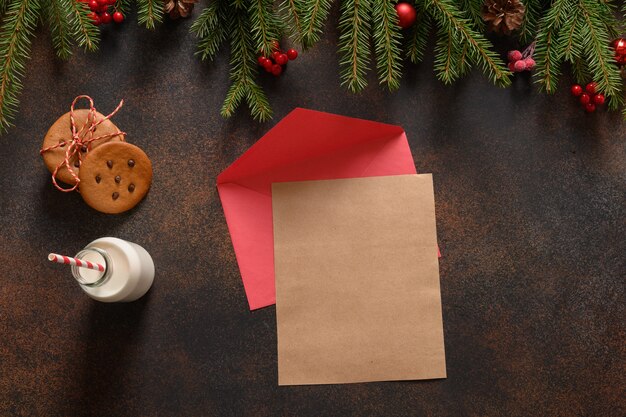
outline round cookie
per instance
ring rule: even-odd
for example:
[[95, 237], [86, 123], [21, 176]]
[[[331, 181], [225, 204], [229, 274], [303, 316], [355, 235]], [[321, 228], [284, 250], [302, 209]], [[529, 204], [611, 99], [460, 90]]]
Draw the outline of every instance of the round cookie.
[[82, 197], [87, 204], [98, 211], [112, 214], [124, 212], [132, 208], [142, 200], [150, 188], [152, 177], [152, 167], [150, 159], [139, 147], [125, 142], [109, 142], [99, 146], [88, 153], [84, 159], [79, 174], [80, 184], [79, 189]]
[[[55, 145], [63, 141], [70, 142], [72, 138], [70, 115], [69, 112], [59, 118], [49, 129], [43, 140], [42, 149]], [[68, 145], [47, 151], [42, 154], [46, 166], [51, 173], [55, 170], [57, 166], [63, 162]], [[94, 137], [116, 133], [120, 131], [110, 120], [106, 120], [97, 126], [94, 132]], [[74, 110], [76, 126], [79, 131], [86, 122], [89, 114], [89, 110], [85, 109]], [[75, 182], [66, 166], [62, 166], [57, 173], [57, 179], [67, 184], [72, 184]], [[110, 141], [123, 141], [122, 134], [109, 138], [102, 139], [92, 142], [90, 151], [103, 144]], [[78, 157], [76, 153], [70, 160], [74, 172], [79, 173], [80, 169], [76, 165], [78, 162]], [[105, 116], [96, 111], [98, 120], [104, 118]]]

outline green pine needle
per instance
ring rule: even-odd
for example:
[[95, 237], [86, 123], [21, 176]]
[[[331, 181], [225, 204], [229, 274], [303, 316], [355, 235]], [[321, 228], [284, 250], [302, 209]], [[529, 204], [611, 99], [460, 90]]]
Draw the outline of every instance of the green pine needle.
[[283, 0], [279, 8], [279, 15], [283, 17], [288, 23], [286, 27], [291, 38], [298, 44], [302, 44], [303, 17], [306, 4], [306, 0]]
[[163, 18], [163, 7], [164, 3], [163, 0], [137, 0], [138, 8], [138, 23], [142, 25], [148, 29], [153, 30], [156, 26], [156, 24], [161, 23]]
[[397, 90], [400, 86], [400, 80], [402, 75], [401, 40], [401, 35], [396, 12], [392, 0], [379, 0], [373, 2], [372, 8], [373, 36], [373, 41], [377, 62], [378, 75], [380, 84], [386, 84], [389, 90]]
[[68, 59], [72, 52], [72, 28], [70, 22], [71, 17], [68, 12], [71, 8], [70, 4], [71, 0], [49, 0], [46, 6], [46, 13], [51, 32], [53, 46], [58, 56], [62, 59]]
[[[484, 21], [482, 17], [482, 7], [484, 3], [484, 0], [462, 0], [462, 8], [466, 13], [467, 16], [476, 27], [483, 29], [484, 27]], [[524, 1], [525, 5], [528, 0], [527, 0]]]
[[621, 94], [621, 89], [622, 81], [617, 67], [614, 63], [613, 53], [608, 46], [611, 40], [607, 31], [600, 17], [600, 13], [595, 12], [599, 2], [592, 0], [580, 0], [579, 4], [581, 19], [587, 27], [584, 32], [588, 34], [583, 45], [586, 55], [590, 71], [594, 76], [594, 80], [597, 84], [598, 90], [604, 93], [609, 100], [609, 108], [616, 109], [623, 101]]
[[303, 0], [304, 4], [304, 14], [302, 18], [302, 34], [301, 36], [303, 49], [306, 49], [311, 47], [319, 41], [323, 28], [325, 22], [328, 17], [332, 3], [332, 0]]
[[406, 56], [412, 63], [416, 64], [422, 61], [430, 33], [431, 27], [431, 22], [430, 17], [423, 8], [418, 10], [415, 24], [408, 30], [410, 30], [406, 47]]
[[199, 39], [196, 55], [199, 55], [203, 61], [208, 59], [212, 61], [227, 37], [225, 29], [227, 25], [227, 18], [224, 9], [223, 2], [212, 1], [202, 12], [199, 16], [193, 23], [191, 27], [191, 32], [195, 34]]
[[256, 56], [256, 47], [251, 35], [251, 24], [248, 12], [244, 9], [237, 9], [232, 11], [231, 24], [229, 29], [231, 49], [230, 72], [231, 83], [221, 110], [222, 117], [231, 117], [241, 102], [245, 98], [254, 120], [265, 121], [271, 118], [272, 112], [265, 94], [254, 80], [257, 71]]
[[26, 61], [30, 51], [31, 42], [39, 16], [39, 4], [34, 0], [19, 0], [9, 4], [0, 29], [0, 132], [5, 132], [12, 125], [11, 121], [17, 112], [18, 102], [18, 95], [22, 88], [21, 79], [24, 74]]
[[527, 43], [535, 37], [536, 35], [538, 20], [543, 8], [542, 5], [542, 0], [524, 0], [525, 10], [523, 21], [520, 30], [520, 38], [523, 43]]
[[[427, 7], [432, 17], [438, 24], [441, 29], [452, 32], [459, 42], [467, 45], [467, 55], [470, 60], [482, 69], [483, 73], [496, 85], [504, 87], [510, 85], [511, 81], [509, 77], [510, 73], [505, 67], [499, 56], [490, 49], [490, 42], [481, 34], [472, 27], [470, 21], [461, 14], [453, 0], [428, 0]], [[441, 56], [437, 58], [441, 61], [445, 61], [445, 57]]]
[[115, 10], [120, 12], [125, 15], [130, 9], [131, 4], [131, 0], [116, 0], [115, 6]]
[[70, 5], [70, 22], [72, 29], [74, 38], [77, 42], [79, 46], [84, 48], [89, 51], [95, 51], [98, 47], [99, 38], [98, 36], [99, 32], [98, 27], [93, 24], [89, 14], [90, 12], [86, 4], [76, 0], [71, 0]]
[[350, 91], [355, 92], [362, 91], [367, 85], [366, 75], [369, 63], [370, 33], [370, 13], [371, 7], [370, 0], [344, 0], [341, 6], [339, 28], [341, 34], [339, 38], [338, 51], [341, 56], [339, 64], [341, 68], [340, 74], [342, 82], [341, 85], [346, 85]]
[[265, 56], [270, 56], [274, 49], [274, 42], [279, 40], [279, 29], [280, 23], [278, 22], [273, 9], [273, 0], [251, 0], [249, 6], [250, 21], [252, 28], [252, 33], [256, 42], [256, 50]]
[[564, 45], [559, 43], [559, 30], [563, 24], [572, 13], [571, 0], [554, 0], [553, 4], [539, 22], [540, 29], [537, 35], [537, 41], [534, 56], [536, 63], [536, 69], [534, 74], [542, 89], [548, 93], [554, 93], [556, 90], [563, 54], [564, 56]]

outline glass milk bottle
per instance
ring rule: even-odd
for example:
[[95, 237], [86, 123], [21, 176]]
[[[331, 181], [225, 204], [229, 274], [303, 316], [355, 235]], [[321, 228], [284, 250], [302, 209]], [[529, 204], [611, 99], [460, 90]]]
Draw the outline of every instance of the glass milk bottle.
[[71, 269], [74, 277], [80, 284], [84, 292], [93, 299], [104, 302], [127, 302], [136, 300], [144, 295], [150, 288], [153, 282], [155, 270], [152, 258], [144, 248], [134, 243], [111, 237], [104, 237], [91, 242], [75, 256], [76, 259], [97, 264], [104, 266], [104, 271], [89, 269], [72, 265]]

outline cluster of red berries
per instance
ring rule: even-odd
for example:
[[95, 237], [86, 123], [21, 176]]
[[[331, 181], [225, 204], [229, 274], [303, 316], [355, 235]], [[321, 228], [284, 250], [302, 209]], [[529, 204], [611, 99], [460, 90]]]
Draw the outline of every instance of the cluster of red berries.
[[523, 53], [518, 50], [513, 50], [508, 52], [508, 61], [509, 59], [508, 67], [511, 72], [519, 72], [528, 71], [532, 70], [535, 66], [535, 62], [532, 56], [528, 56], [524, 57]]
[[107, 24], [111, 23], [113, 21], [116, 23], [120, 23], [124, 21], [124, 16], [121, 12], [116, 10], [112, 13], [110, 13], [110, 8], [114, 6], [117, 0], [81, 0], [82, 2], [87, 3], [91, 11], [90, 17], [94, 25]]
[[277, 41], [273, 41], [273, 50], [272, 54], [268, 58], [262, 55], [258, 57], [258, 62], [260, 66], [264, 68], [267, 72], [271, 73], [275, 76], [279, 76], [283, 71], [283, 67], [287, 64], [289, 60], [294, 60], [298, 57], [298, 52], [294, 49], [290, 49], [285, 52], [281, 50], [280, 45]]
[[605, 100], [605, 96], [601, 93], [597, 93], [597, 82], [589, 82], [585, 87], [584, 91], [580, 85], [576, 84], [572, 85], [571, 92], [575, 97], [579, 97], [579, 101], [585, 110], [586, 112], [590, 113], [596, 111], [596, 105], [600, 105], [604, 104]]

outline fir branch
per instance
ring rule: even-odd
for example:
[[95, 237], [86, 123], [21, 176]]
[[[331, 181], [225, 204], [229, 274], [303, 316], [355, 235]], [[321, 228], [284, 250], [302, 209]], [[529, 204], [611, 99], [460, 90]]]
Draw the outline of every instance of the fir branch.
[[84, 48], [89, 51], [97, 51], [99, 39], [98, 34], [99, 32], [97, 27], [93, 24], [89, 15], [90, 12], [86, 4], [81, 2], [78, 0], [70, 0], [70, 10], [71, 14], [70, 21], [73, 33], [73, 36], [76, 40], [79, 46]]
[[457, 50], [454, 59], [456, 63], [456, 71], [459, 77], [459, 78], [467, 75], [472, 67], [469, 57], [468, 52], [468, 45], [464, 43], [463, 48]]
[[278, 29], [279, 23], [274, 15], [273, 4], [273, 0], [252, 0], [249, 5], [249, 13], [252, 32], [256, 41], [256, 50], [265, 56], [270, 56], [274, 49], [274, 41], [278, 41], [279, 36]]
[[6, 10], [9, 2], [9, 0], [0, 0], [0, 22], [2, 21], [2, 17]]
[[572, 7], [569, 0], [554, 0], [551, 6], [539, 22], [541, 28], [537, 35], [537, 41], [534, 56], [536, 64], [535, 76], [542, 89], [548, 93], [554, 93], [556, 90], [557, 79], [560, 74], [560, 66], [564, 51], [563, 45], [558, 43], [558, 34], [561, 26], [571, 12]]
[[579, 5], [581, 17], [587, 27], [584, 33], [588, 33], [584, 47], [589, 68], [594, 80], [597, 84], [598, 90], [603, 92], [609, 100], [609, 109], [616, 109], [623, 101], [621, 94], [621, 79], [618, 68], [614, 64], [614, 60], [612, 52], [608, 46], [610, 41], [608, 33], [604, 25], [596, 8], [598, 3], [592, 0], [579, 0]]
[[303, 50], [313, 46], [317, 42], [319, 41], [323, 26], [328, 16], [332, 2], [332, 0], [302, 0], [306, 2], [305, 12], [302, 19], [302, 25], [303, 29], [302, 36], [302, 44]]
[[401, 53], [401, 34], [396, 11], [391, 0], [378, 0], [373, 3], [372, 11], [373, 33], [373, 42], [377, 60], [377, 67], [380, 84], [387, 84], [388, 90], [395, 90], [399, 88], [402, 74]]
[[13, 1], [8, 7], [6, 14], [3, 19], [3, 24], [0, 30], [0, 132], [4, 132], [12, 125], [11, 121], [16, 114], [18, 103], [18, 96], [22, 88], [21, 79], [24, 75], [25, 68], [24, 64], [28, 57], [31, 43], [39, 16], [39, 4], [34, 0]]
[[459, 77], [454, 60], [455, 52], [458, 44], [454, 38], [454, 32], [451, 30], [445, 30], [440, 28], [438, 32], [438, 39], [435, 48], [435, 57], [434, 66], [437, 78], [445, 84], [450, 84]]
[[458, 36], [459, 42], [466, 43], [468, 47], [467, 53], [470, 60], [480, 66], [484, 74], [495, 84], [503, 87], [509, 85], [511, 81], [509, 77], [510, 73], [505, 69], [504, 65], [498, 55], [489, 49], [490, 43], [484, 36], [472, 28], [469, 20], [463, 17], [461, 12], [456, 7], [453, 0], [428, 0], [427, 8], [433, 18], [444, 30], [453, 32]]
[[369, 50], [370, 24], [369, 19], [371, 6], [369, 0], [344, 0], [341, 5], [339, 25], [339, 29], [341, 34], [339, 38], [338, 51], [342, 56], [340, 61], [342, 85], [347, 85], [348, 89], [353, 92], [358, 92], [362, 90], [367, 86], [366, 73], [369, 62]]
[[[483, 29], [484, 27], [484, 21], [482, 17], [482, 7], [484, 3], [484, 0], [462, 0], [462, 10], [464, 10], [467, 16], [476, 27]], [[523, 2], [526, 3], [526, 1]]]
[[57, 55], [62, 59], [67, 59], [71, 55], [72, 39], [72, 28], [70, 22], [70, 16], [68, 12], [71, 10], [70, 0], [48, 0], [46, 8], [47, 19], [50, 27], [53, 46]]
[[564, 20], [559, 30], [557, 41], [558, 45], [563, 48], [562, 53], [563, 58], [568, 61], [573, 63], [575, 59], [581, 57], [582, 51], [582, 43], [580, 39], [580, 33], [577, 31], [578, 27], [578, 9], [573, 7]]
[[130, 10], [131, 4], [131, 0], [116, 0], [115, 6], [115, 10], [120, 12], [126, 15], [126, 13]]
[[290, 37], [297, 43], [302, 44], [302, 17], [304, 13], [305, 0], [283, 0], [279, 7], [279, 14], [285, 17], [285, 20], [290, 23], [287, 27]]
[[161, 23], [163, 16], [163, 0], [137, 0], [138, 10], [138, 23], [151, 30], [155, 28], [157, 23]]
[[430, 17], [422, 7], [417, 12], [416, 22], [410, 29], [410, 33], [406, 47], [406, 56], [412, 63], [416, 64], [422, 61], [425, 48], [426, 48], [431, 28], [431, 22]]
[[193, 23], [190, 30], [199, 38], [198, 49], [195, 55], [199, 55], [203, 61], [208, 59], [213, 60], [220, 47], [225, 40], [227, 36], [224, 28], [227, 27], [227, 19], [224, 15], [224, 7], [221, 2], [212, 1], [202, 12], [198, 18]]
[[231, 24], [229, 28], [231, 48], [230, 73], [231, 83], [221, 110], [222, 116], [229, 117], [233, 115], [236, 109], [245, 97], [253, 117], [260, 121], [268, 120], [271, 116], [271, 108], [263, 91], [254, 80], [256, 73], [256, 48], [251, 36], [251, 28], [250, 19], [245, 9], [234, 10], [230, 19]]
[[572, 64], [572, 70], [575, 80], [579, 84], [584, 85], [591, 77], [587, 68], [586, 64], [582, 58], [576, 58]]
[[520, 30], [520, 38], [522, 42], [526, 43], [535, 38], [537, 28], [537, 24], [541, 13], [543, 8], [541, 0], [524, 0], [525, 11], [523, 21]]

